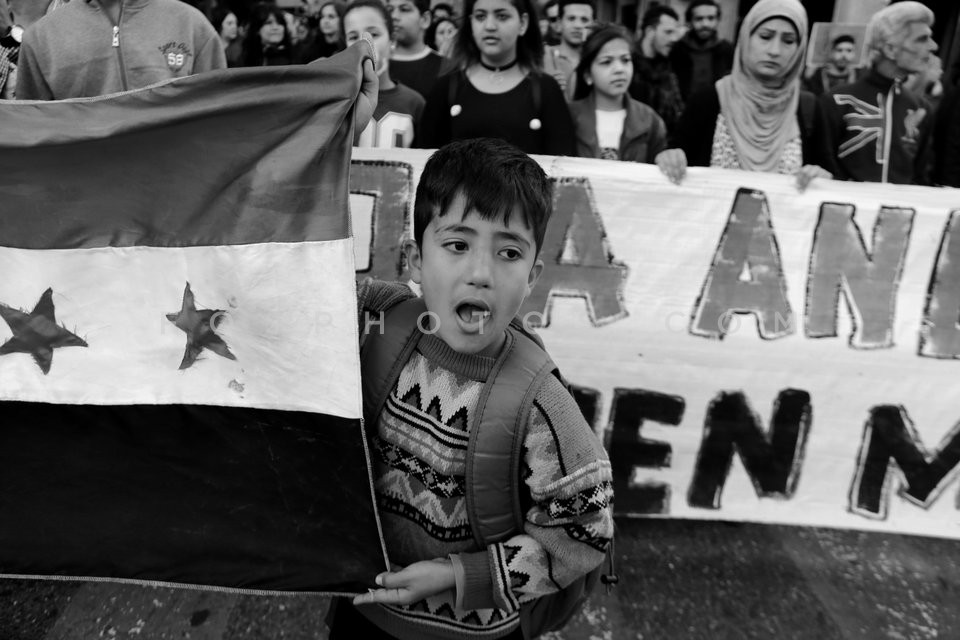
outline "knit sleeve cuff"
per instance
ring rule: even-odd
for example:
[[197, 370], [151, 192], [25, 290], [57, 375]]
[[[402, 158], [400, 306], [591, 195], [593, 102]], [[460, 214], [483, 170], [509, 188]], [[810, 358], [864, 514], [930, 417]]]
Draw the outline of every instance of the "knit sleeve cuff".
[[488, 555], [486, 551], [469, 553], [453, 554], [449, 556], [454, 568], [456, 587], [456, 607], [460, 610], [467, 610], [491, 608], [496, 607], [493, 596], [493, 581], [490, 573]]

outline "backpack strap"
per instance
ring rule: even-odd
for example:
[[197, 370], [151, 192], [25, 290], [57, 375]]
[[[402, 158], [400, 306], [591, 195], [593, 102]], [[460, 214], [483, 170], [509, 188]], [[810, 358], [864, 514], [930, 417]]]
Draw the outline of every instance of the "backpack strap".
[[534, 400], [545, 378], [553, 373], [556, 367], [545, 351], [534, 341], [511, 327], [507, 332], [507, 342], [498, 357], [480, 394], [468, 444], [466, 471], [466, 495], [468, 516], [475, 542], [482, 548], [492, 543], [501, 541], [521, 531], [524, 522], [520, 497], [520, 464], [528, 417]]
[[381, 326], [374, 325], [371, 331], [366, 337], [360, 352], [363, 373], [362, 380], [363, 414], [368, 434], [375, 432], [377, 419], [383, 409], [389, 394], [396, 383], [404, 366], [417, 345], [422, 334], [418, 325], [418, 320], [426, 309], [422, 298], [411, 298], [397, 304], [384, 313]]
[[458, 104], [457, 98], [458, 98], [461, 76], [465, 71], [458, 69], [451, 74], [450, 81], [448, 85], [447, 108], [448, 110], [454, 105]]

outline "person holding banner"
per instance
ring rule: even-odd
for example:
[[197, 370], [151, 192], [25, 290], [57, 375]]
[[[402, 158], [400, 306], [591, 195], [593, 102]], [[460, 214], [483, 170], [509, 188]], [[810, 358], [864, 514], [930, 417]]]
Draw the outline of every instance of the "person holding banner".
[[377, 587], [352, 599], [336, 599], [328, 619], [331, 640], [376, 639], [523, 640], [559, 626], [582, 605], [588, 577], [602, 571], [613, 536], [611, 465], [605, 450], [537, 339], [513, 321], [544, 267], [539, 255], [553, 206], [553, 185], [539, 164], [520, 150], [496, 138], [456, 141], [436, 151], [425, 165], [418, 184], [414, 209], [414, 238], [403, 245], [412, 280], [420, 286], [423, 298], [416, 298], [404, 284], [368, 280], [357, 290], [362, 312], [361, 358], [365, 418], [373, 460], [374, 488], [391, 570], [375, 576]]
[[621, 25], [604, 25], [590, 35], [583, 46], [582, 56], [576, 70], [575, 101], [569, 106], [576, 125], [578, 155], [582, 157], [652, 163], [657, 155], [666, 148], [667, 130], [663, 120], [652, 108], [631, 98], [627, 92], [633, 73], [633, 47], [629, 33]]
[[807, 42], [808, 22], [806, 12], [799, 0], [760, 0], [746, 15], [740, 29], [731, 73], [717, 81], [714, 86], [692, 95], [674, 135], [679, 147], [658, 154], [656, 161], [662, 172], [676, 184], [683, 180], [688, 165], [770, 172], [797, 176], [797, 186], [802, 190], [816, 177], [831, 177], [830, 173], [811, 161], [814, 157], [815, 97], [800, 88], [800, 79]]
[[530, 154], [575, 155], [574, 127], [564, 96], [557, 82], [542, 70], [543, 49], [537, 22], [537, 11], [531, 0], [466, 0], [464, 24], [456, 36], [453, 59], [456, 69], [439, 78], [428, 97], [414, 146], [420, 148], [437, 148], [451, 141], [482, 137], [500, 137]]

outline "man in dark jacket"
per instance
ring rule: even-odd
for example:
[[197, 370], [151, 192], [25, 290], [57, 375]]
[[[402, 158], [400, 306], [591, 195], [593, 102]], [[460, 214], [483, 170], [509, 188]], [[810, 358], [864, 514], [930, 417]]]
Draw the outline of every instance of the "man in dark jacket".
[[640, 23], [637, 51], [633, 57], [634, 75], [629, 88], [629, 93], [631, 97], [653, 108], [663, 120], [671, 134], [683, 111], [684, 103], [676, 76], [672, 69], [668, 57], [673, 47], [679, 39], [679, 15], [671, 8], [664, 5], [655, 5], [644, 13]]
[[716, 0], [693, 0], [685, 11], [685, 19], [689, 28], [684, 37], [675, 44], [670, 55], [670, 62], [677, 77], [681, 93], [685, 101], [694, 91], [713, 84], [719, 79], [730, 72], [733, 60], [734, 48], [731, 42], [719, 38], [717, 29], [721, 15], [721, 10]]
[[933, 12], [920, 2], [906, 1], [892, 4], [875, 14], [868, 25], [866, 37], [872, 65], [866, 76], [853, 83], [841, 86], [821, 96], [818, 114], [821, 146], [817, 162], [839, 179], [869, 182], [887, 182], [901, 184], [928, 184], [930, 179], [930, 132], [933, 122], [932, 110], [928, 103], [902, 86], [903, 81], [909, 74], [923, 71], [938, 48], [932, 37]]
[[803, 80], [803, 88], [818, 96], [842, 85], [855, 82], [857, 78], [857, 69], [854, 65], [856, 61], [856, 40], [851, 34], [841, 34], [832, 40], [830, 58], [826, 64], [811, 71]]

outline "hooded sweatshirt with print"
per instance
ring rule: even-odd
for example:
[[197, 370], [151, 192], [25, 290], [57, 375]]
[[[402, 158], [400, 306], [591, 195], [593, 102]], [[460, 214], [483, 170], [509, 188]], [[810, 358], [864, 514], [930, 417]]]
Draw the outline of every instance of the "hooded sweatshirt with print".
[[74, 0], [27, 28], [21, 48], [16, 95], [18, 99], [49, 100], [97, 96], [144, 87], [162, 81], [210, 70], [226, 68], [224, 48], [214, 28], [201, 12], [179, 0], [120, 0], [119, 20], [115, 23], [97, 0]]

